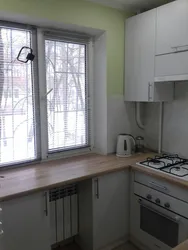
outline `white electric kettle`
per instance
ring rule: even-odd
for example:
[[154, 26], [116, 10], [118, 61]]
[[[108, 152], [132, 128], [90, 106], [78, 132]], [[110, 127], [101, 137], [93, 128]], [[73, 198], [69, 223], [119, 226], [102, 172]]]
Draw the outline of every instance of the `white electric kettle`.
[[135, 140], [133, 136], [128, 134], [120, 134], [119, 136], [118, 134], [117, 142], [116, 155], [120, 157], [128, 157], [132, 155], [135, 151], [135, 144], [136, 146]]

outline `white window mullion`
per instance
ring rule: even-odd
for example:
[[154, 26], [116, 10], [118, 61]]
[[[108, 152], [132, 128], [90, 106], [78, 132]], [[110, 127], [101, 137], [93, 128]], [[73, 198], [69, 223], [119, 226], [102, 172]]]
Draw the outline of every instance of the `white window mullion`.
[[34, 129], [35, 137], [35, 144], [36, 149], [37, 159], [40, 159], [41, 155], [41, 147], [40, 128], [40, 111], [39, 106], [40, 108], [39, 93], [38, 68], [38, 63], [37, 44], [37, 33], [36, 29], [33, 29], [32, 32], [32, 36], [31, 41], [33, 52], [35, 56], [34, 63], [33, 61], [33, 66], [32, 71], [33, 69], [32, 75], [34, 83], [33, 85], [34, 99], [35, 99], [34, 104], [34, 108], [35, 118], [34, 116], [35, 123], [36, 125]]
[[87, 77], [88, 85], [87, 83], [88, 89], [88, 105], [89, 109], [88, 116], [89, 116], [88, 123], [89, 123], [88, 130], [88, 135], [90, 140], [90, 144], [91, 150], [93, 149], [94, 145], [94, 128], [93, 111], [93, 106], [94, 108], [93, 101], [93, 70], [94, 66], [93, 59], [93, 43], [92, 38], [87, 47], [87, 56], [86, 67], [86, 71], [88, 75]]
[[48, 132], [47, 113], [47, 99], [46, 82], [46, 78], [45, 59], [45, 47], [43, 31], [41, 29], [37, 29], [37, 35], [38, 55], [38, 71], [39, 77], [38, 75], [39, 81], [39, 86], [40, 106], [40, 126], [41, 146], [41, 156], [42, 160], [46, 160], [48, 157]]

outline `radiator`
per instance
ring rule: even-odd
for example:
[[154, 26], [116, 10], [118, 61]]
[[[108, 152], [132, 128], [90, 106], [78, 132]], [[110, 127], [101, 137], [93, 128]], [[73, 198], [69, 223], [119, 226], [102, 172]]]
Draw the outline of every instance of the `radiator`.
[[51, 244], [53, 244], [57, 243], [74, 236], [78, 234], [78, 203], [77, 184], [73, 184], [65, 186], [64, 186], [60, 188], [56, 188], [49, 190], [50, 217], [51, 239]]

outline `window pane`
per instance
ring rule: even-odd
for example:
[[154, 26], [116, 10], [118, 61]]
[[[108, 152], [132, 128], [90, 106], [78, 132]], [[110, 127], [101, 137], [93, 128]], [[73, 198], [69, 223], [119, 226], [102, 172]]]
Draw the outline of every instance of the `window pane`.
[[34, 121], [33, 102], [32, 69], [31, 62], [25, 63], [18, 62], [16, 58], [19, 52], [22, 47], [25, 46], [31, 47], [31, 31], [14, 29], [10, 28], [0, 27], [0, 165], [30, 160], [36, 158], [35, 145]]
[[45, 41], [46, 63], [46, 69], [47, 91], [53, 90], [47, 95], [48, 123], [48, 145], [49, 151], [76, 148], [88, 145], [87, 127], [88, 121], [87, 95], [85, 63], [86, 63], [86, 45], [69, 43], [57, 41], [47, 40]]

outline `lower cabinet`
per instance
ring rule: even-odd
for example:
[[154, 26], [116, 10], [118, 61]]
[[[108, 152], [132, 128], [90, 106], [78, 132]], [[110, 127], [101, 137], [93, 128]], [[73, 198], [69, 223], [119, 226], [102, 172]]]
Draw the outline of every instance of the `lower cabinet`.
[[[129, 170], [125, 170], [96, 177], [92, 179], [83, 181], [78, 184], [78, 202], [79, 232], [76, 237], [77, 231], [77, 202], [74, 207], [74, 197], [77, 192], [77, 187], [72, 195], [69, 203], [70, 207], [69, 212], [72, 211], [72, 216], [63, 209], [63, 213], [65, 217], [62, 221], [57, 213], [59, 228], [68, 230], [69, 226], [72, 233], [70, 236], [74, 236], [82, 250], [98, 250], [111, 249], [127, 241], [129, 229]], [[50, 220], [52, 213], [49, 196], [48, 192], [39, 192], [30, 195], [6, 201], [1, 202], [2, 211], [0, 219], [3, 222], [0, 225], [0, 250], [51, 250], [51, 236], [53, 229]], [[57, 231], [56, 233], [56, 241], [59, 241]], [[66, 205], [65, 200], [60, 203]], [[68, 223], [66, 227], [66, 220]], [[67, 236], [64, 232], [63, 235]], [[70, 216], [70, 221], [68, 220]]]
[[129, 228], [129, 169], [124, 171], [116, 172], [97, 177], [80, 183], [79, 188], [79, 235], [77, 238], [78, 245], [79, 243], [83, 250], [94, 249], [92, 250], [106, 249], [110, 249], [119, 245], [123, 243], [127, 240], [128, 236]]
[[3, 250], [50, 250], [50, 236], [48, 210], [48, 195], [46, 191], [38, 193], [7, 201], [2, 202], [1, 205], [3, 213], [2, 220], [3, 232], [2, 239], [0, 235], [0, 249]]

